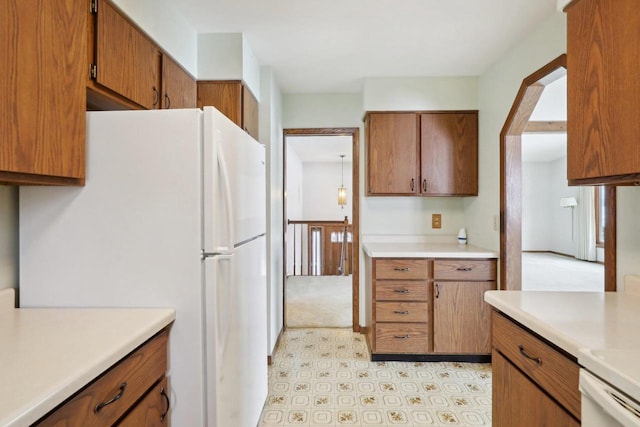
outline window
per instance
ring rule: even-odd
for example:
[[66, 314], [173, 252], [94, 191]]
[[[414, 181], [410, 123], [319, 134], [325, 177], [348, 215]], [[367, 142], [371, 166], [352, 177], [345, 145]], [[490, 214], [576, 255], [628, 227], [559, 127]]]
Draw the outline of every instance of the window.
[[595, 197], [596, 219], [596, 245], [603, 248], [605, 240], [606, 207], [606, 195], [605, 186], [596, 186]]

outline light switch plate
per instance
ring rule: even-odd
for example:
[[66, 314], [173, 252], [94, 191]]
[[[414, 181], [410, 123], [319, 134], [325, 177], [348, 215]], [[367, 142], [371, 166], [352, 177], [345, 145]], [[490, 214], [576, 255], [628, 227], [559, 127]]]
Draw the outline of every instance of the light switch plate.
[[432, 228], [435, 229], [439, 229], [442, 227], [441, 214], [432, 214]]

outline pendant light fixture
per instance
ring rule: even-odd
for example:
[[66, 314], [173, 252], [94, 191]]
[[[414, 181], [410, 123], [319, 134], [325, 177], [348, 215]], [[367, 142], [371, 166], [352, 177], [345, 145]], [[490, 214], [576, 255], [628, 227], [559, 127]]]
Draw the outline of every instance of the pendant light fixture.
[[347, 203], [347, 194], [346, 189], [344, 186], [344, 159], [345, 155], [340, 155], [342, 163], [341, 170], [342, 170], [341, 183], [340, 187], [338, 189], [338, 205], [342, 207], [343, 210], [345, 208], [344, 207]]

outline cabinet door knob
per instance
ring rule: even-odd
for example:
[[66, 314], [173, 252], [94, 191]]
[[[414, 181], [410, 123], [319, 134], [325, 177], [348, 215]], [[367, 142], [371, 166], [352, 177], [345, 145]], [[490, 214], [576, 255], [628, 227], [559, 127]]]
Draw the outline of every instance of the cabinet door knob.
[[165, 418], [169, 411], [170, 407], [170, 401], [168, 396], [164, 387], [161, 390], [161, 395], [165, 398], [167, 406], [166, 409], [163, 414], [161, 414], [160, 422], [164, 421]]
[[435, 283], [435, 298], [439, 298], [439, 284], [437, 283]]
[[170, 109], [171, 103], [170, 98], [167, 92], [166, 94], [165, 92], [164, 96], [166, 105], [165, 107], [166, 109]]
[[415, 180], [412, 178], [410, 182], [410, 188], [413, 193], [414, 190], [414, 184]]
[[160, 94], [155, 85], [154, 87], [153, 85], [152, 89], [154, 93], [154, 100], [152, 106], [152, 107], [156, 107], [158, 105], [160, 98]]
[[423, 192], [427, 192], [427, 182], [425, 178], [423, 181]]
[[542, 365], [542, 361], [541, 358], [537, 357], [534, 357], [530, 355], [524, 350], [524, 346], [521, 344], [519, 344], [518, 347], [519, 350], [522, 355], [527, 358], [537, 363], [539, 366]]
[[410, 335], [397, 335], [393, 337], [396, 339], [409, 339], [410, 337]]
[[108, 400], [97, 404], [94, 410], [95, 413], [99, 412], [101, 409], [115, 402], [123, 396], [127, 383], [125, 382], [120, 385], [118, 393], [115, 396]]

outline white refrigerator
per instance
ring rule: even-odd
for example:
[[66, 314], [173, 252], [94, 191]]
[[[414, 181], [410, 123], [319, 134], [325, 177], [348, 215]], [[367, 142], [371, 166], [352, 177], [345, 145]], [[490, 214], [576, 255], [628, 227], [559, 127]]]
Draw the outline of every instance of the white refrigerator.
[[171, 331], [168, 375], [171, 389], [171, 424], [177, 426], [255, 427], [267, 395], [267, 319], [265, 217], [265, 148], [211, 106], [203, 109], [101, 112], [87, 112], [87, 177], [85, 188], [21, 187], [19, 192], [20, 272], [20, 306], [25, 307], [175, 307], [177, 316]]

